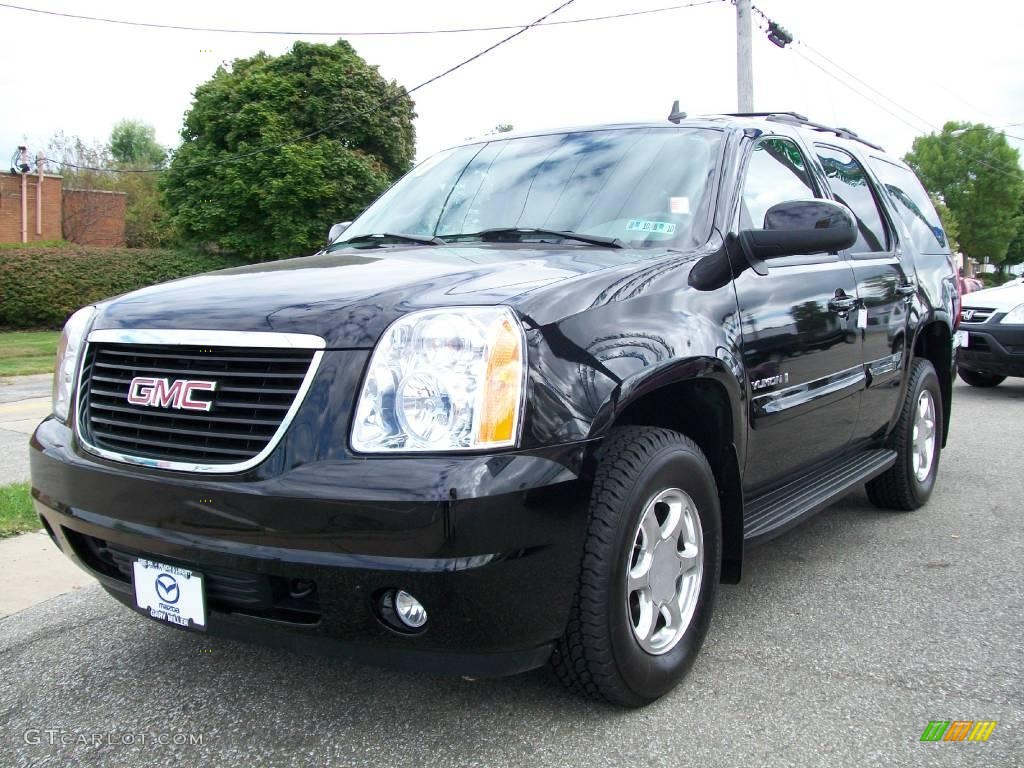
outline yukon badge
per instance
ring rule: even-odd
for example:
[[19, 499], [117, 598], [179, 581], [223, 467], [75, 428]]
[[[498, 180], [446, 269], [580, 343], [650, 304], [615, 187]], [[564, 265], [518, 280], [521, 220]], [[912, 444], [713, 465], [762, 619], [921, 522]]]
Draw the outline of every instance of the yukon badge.
[[130, 382], [127, 398], [128, 402], [134, 405], [201, 411], [209, 412], [213, 402], [193, 399], [193, 393], [205, 391], [214, 392], [217, 385], [215, 381], [191, 380], [171, 380], [164, 378], [136, 377]]
[[789, 383], [789, 376], [788, 372], [751, 380], [751, 386], [754, 391], [758, 391], [783, 384]]

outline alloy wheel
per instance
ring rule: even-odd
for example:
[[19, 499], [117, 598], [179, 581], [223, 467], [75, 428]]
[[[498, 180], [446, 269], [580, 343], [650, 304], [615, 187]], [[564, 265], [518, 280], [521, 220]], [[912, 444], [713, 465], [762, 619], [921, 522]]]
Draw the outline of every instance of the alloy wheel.
[[935, 420], [935, 404], [931, 393], [927, 390], [923, 390], [920, 394], [916, 409], [912, 436], [913, 448], [914, 474], [918, 482], [924, 482], [930, 473], [934, 459], [937, 434]]
[[693, 617], [698, 600], [703, 572], [703, 534], [698, 511], [691, 497], [680, 489], [670, 488], [655, 495], [647, 504], [640, 518], [627, 564], [626, 592], [627, 612], [634, 637], [643, 650], [653, 655], [661, 655], [670, 651], [684, 634]]

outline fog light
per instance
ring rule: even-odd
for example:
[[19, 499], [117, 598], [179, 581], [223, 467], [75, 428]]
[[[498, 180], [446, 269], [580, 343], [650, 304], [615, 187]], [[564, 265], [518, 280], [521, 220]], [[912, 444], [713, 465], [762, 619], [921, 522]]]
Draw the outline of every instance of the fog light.
[[402, 623], [408, 627], [414, 629], [418, 629], [424, 626], [427, 620], [427, 614], [426, 610], [420, 602], [410, 594], [402, 590], [398, 590], [395, 594], [394, 599], [394, 605], [396, 614]]
[[302, 579], [292, 579], [289, 585], [289, 595], [293, 598], [301, 598], [309, 596], [313, 591], [315, 587], [314, 583], [310, 581]]

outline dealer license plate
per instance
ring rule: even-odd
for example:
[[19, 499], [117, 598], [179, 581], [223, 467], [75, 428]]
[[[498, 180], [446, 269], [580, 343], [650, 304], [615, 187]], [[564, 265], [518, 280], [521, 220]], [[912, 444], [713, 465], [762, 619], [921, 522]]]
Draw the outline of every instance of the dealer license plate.
[[203, 576], [197, 572], [144, 559], [135, 560], [133, 569], [136, 606], [153, 618], [188, 628], [206, 630], [206, 618]]
[[958, 348], [962, 347], [965, 348], [969, 346], [969, 333], [966, 331], [957, 331], [954, 335], [954, 347]]

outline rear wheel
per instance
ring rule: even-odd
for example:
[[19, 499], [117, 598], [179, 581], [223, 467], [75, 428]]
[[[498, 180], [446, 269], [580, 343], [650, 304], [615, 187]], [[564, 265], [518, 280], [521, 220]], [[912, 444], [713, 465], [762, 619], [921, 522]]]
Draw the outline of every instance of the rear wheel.
[[941, 391], [936, 373], [930, 361], [922, 358], [914, 358], [906, 398], [891, 439], [891, 446], [898, 454], [893, 468], [866, 484], [867, 496], [875, 506], [906, 511], [914, 510], [926, 503], [934, 487], [941, 452], [943, 416]]
[[551, 658], [557, 676], [573, 691], [624, 706], [644, 706], [670, 691], [689, 670], [706, 634], [718, 585], [721, 553], [721, 528], [718, 495], [712, 470], [702, 452], [690, 438], [665, 429], [633, 427], [614, 430], [601, 449], [590, 506], [590, 518], [578, 586], [566, 632]]
[[1006, 377], [1002, 376], [982, 373], [959, 367], [958, 372], [959, 377], [965, 382], [970, 385], [976, 387], [986, 388], [998, 386]]

